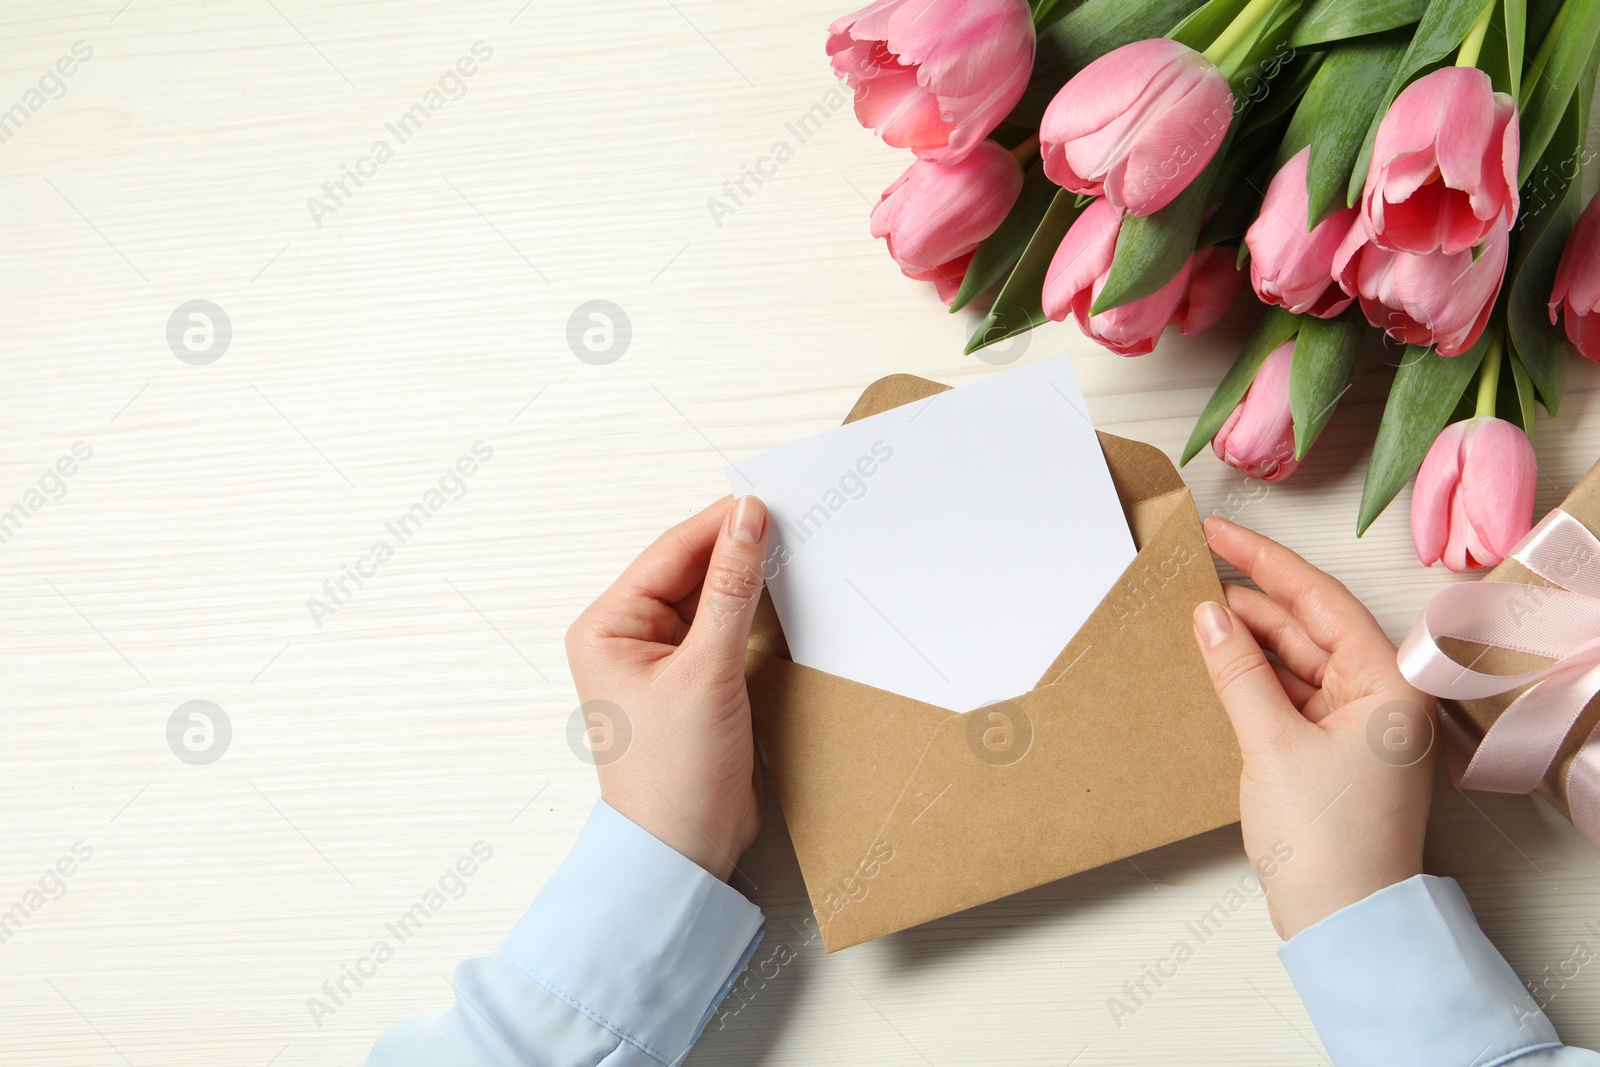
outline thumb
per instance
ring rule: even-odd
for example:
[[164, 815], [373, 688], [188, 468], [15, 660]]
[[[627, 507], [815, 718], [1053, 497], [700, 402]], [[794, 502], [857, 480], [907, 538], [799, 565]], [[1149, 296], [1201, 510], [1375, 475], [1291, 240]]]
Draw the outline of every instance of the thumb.
[[709, 562], [694, 620], [682, 646], [713, 663], [719, 663], [742, 674], [746, 644], [761, 592], [769, 522], [764, 502], [753, 496], [742, 496], [733, 503], [719, 531]]
[[1197, 606], [1193, 619], [1194, 633], [1214, 688], [1231, 721], [1246, 760], [1252, 762], [1267, 756], [1308, 724], [1293, 705], [1253, 635], [1227, 605], [1208, 600]]

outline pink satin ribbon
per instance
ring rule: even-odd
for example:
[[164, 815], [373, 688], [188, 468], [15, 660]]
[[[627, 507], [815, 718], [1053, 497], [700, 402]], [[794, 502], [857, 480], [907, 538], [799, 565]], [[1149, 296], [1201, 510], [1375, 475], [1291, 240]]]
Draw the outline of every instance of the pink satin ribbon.
[[[1558, 509], [1545, 516], [1510, 556], [1558, 588], [1486, 581], [1447, 588], [1431, 600], [1399, 649], [1399, 669], [1420, 690], [1442, 699], [1469, 700], [1501, 695], [1526, 686], [1477, 743], [1463, 725], [1444, 715], [1445, 753], [1452, 780], [1459, 788], [1526, 794], [1536, 790], [1587, 705], [1600, 691], [1600, 540], [1572, 515]], [[1586, 738], [1567, 775], [1566, 793], [1575, 826], [1593, 843], [1600, 847], [1600, 730], [1599, 726]], [[1483, 674], [1450, 658], [1438, 645], [1439, 638], [1455, 638], [1482, 645], [1529, 653], [1555, 661], [1546, 667], [1516, 675]]]

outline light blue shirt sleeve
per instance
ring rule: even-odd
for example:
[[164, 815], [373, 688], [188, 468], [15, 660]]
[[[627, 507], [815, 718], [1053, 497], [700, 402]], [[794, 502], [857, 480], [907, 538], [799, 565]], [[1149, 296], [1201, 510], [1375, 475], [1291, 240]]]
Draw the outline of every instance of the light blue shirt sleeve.
[[745, 897], [599, 800], [575, 846], [496, 953], [463, 961], [454, 971], [455, 1005], [445, 1011], [402, 1019], [383, 1032], [366, 1060], [368, 1067], [583, 1067], [661, 1067], [682, 1061], [761, 941], [762, 914]]
[[1278, 950], [1335, 1067], [1359, 1067], [1600, 1067], [1600, 1053], [1563, 1045], [1536, 1000], [1480, 928], [1456, 880], [1420, 875], [1386, 888], [1301, 931]]

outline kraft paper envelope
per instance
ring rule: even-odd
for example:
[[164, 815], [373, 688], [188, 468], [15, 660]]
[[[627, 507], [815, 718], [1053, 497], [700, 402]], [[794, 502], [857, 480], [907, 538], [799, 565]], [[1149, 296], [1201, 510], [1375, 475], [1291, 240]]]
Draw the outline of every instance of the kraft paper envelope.
[[[1152, 446], [1100, 433], [1100, 441], [1139, 552], [1133, 563], [1031, 691], [965, 715], [792, 663], [769, 597], [764, 597], [751, 635], [747, 676], [757, 729], [827, 952], [831, 952], [1238, 821], [1240, 749], [1191, 636], [1193, 607], [1223, 595], [1191, 496], [1169, 459]], [[845, 422], [931, 396], [949, 387], [909, 375], [894, 375], [869, 385]]]

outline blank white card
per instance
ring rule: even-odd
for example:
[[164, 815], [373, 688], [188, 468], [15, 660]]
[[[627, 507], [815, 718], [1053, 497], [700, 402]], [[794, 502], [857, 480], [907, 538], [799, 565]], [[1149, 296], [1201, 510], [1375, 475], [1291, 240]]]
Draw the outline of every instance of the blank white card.
[[1059, 354], [729, 465], [726, 474], [735, 494], [757, 494], [769, 508], [772, 523], [767, 581], [794, 662], [962, 713], [1030, 690], [1134, 559], [1135, 547], [1068, 357]]

